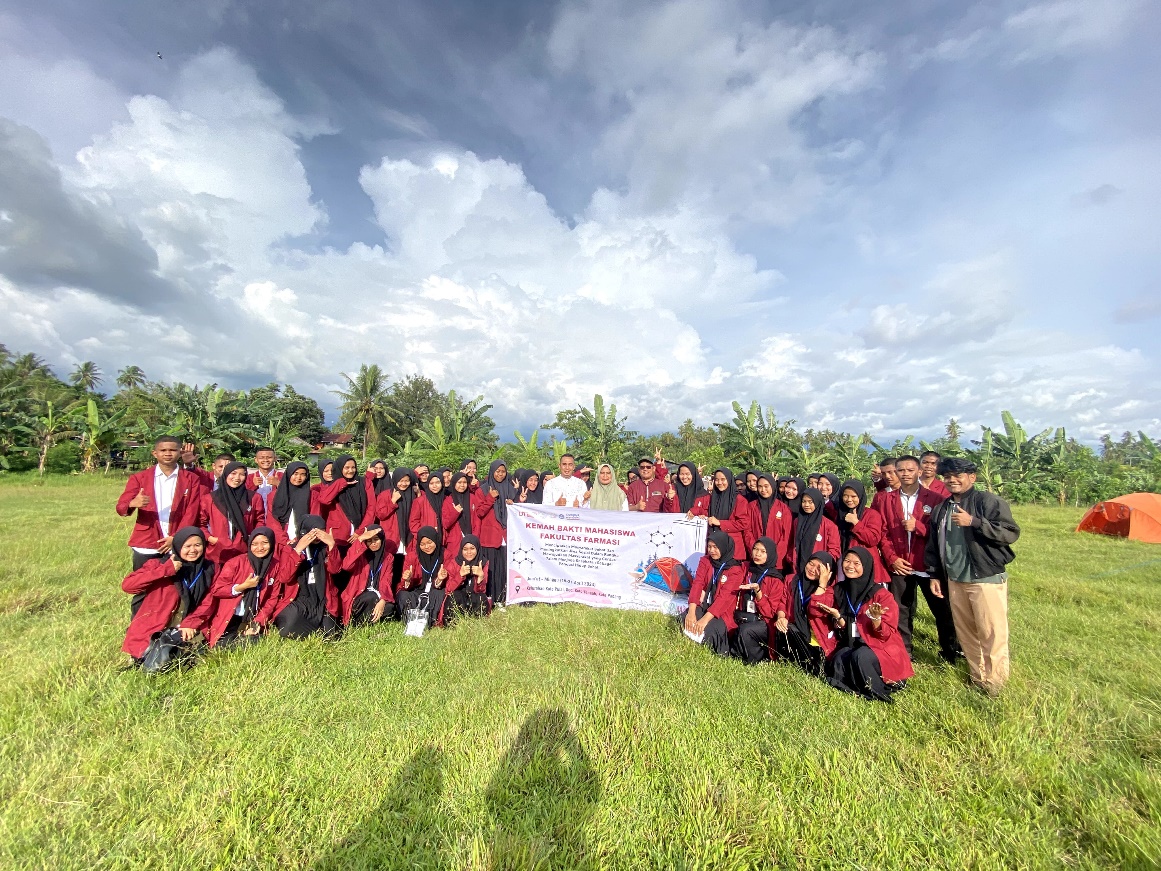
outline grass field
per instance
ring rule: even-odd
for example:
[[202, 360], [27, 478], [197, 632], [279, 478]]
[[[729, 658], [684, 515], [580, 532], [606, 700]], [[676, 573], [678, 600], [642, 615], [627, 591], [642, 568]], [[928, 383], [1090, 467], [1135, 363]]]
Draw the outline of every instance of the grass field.
[[748, 669], [687, 643], [658, 615], [593, 611], [580, 606], [514, 609], [417, 640], [403, 637], [399, 623], [351, 632], [337, 643], [264, 641], [254, 649], [211, 655], [193, 670], [153, 678], [120, 668], [129, 600], [118, 587], [128, 563], [128, 522], [114, 515], [117, 480], [0, 478], [0, 859], [2, 868], [799, 868], [1144, 868], [1161, 866], [1161, 547], [1071, 533], [1080, 511], [1038, 507], [1015, 509], [1023, 530], [1011, 583], [1013, 678], [1001, 699], [990, 701], [965, 686], [965, 672], [938, 664], [927, 610], [917, 629], [917, 676], [893, 706], [862, 702], [776, 663]]

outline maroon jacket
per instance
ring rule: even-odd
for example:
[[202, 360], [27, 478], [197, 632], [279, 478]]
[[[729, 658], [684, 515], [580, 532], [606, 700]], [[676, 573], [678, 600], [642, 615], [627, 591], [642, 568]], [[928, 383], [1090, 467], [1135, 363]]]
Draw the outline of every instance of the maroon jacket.
[[[274, 620], [297, 596], [299, 586], [297, 576], [298, 569], [307, 558], [303, 555], [287, 578], [278, 583], [277, 588], [260, 611], [258, 622], [265, 626]], [[331, 577], [342, 569], [343, 560], [342, 553], [336, 541], [336, 547], [329, 550], [324, 564], [327, 576], [325, 590], [325, 605], [327, 613], [333, 616], [339, 615], [341, 606], [340, 594]], [[291, 548], [284, 547], [292, 553], [298, 553]]]
[[[825, 551], [835, 558], [836, 562], [841, 564], [841, 536], [835, 523], [828, 518], [823, 517], [819, 530], [816, 536], [815, 545], [811, 552], [812, 554], [821, 551]], [[793, 573], [798, 557], [795, 546], [798, 519], [796, 518], [793, 525], [788, 554], [785, 565], [788, 575]]]
[[767, 521], [763, 528], [761, 511], [757, 502], [750, 503], [750, 525], [749, 538], [751, 547], [761, 537], [770, 537], [777, 546], [777, 555], [768, 555], [769, 564], [775, 566], [783, 566], [792, 546], [793, 517], [787, 505], [779, 500], [774, 499]]
[[[402, 569], [401, 579], [395, 592], [425, 587], [426, 579], [418, 559], [418, 552], [409, 550], [405, 557]], [[442, 589], [451, 578], [451, 573], [448, 569], [448, 576], [442, 581], [438, 579], [439, 570], [449, 568], [442, 561], [442, 553], [440, 566], [432, 576], [433, 589]], [[409, 578], [404, 577], [410, 568], [411, 574]]]
[[937, 477], [932, 480], [931, 485], [920, 485], [925, 487], [940, 497], [941, 501], [950, 498], [951, 494], [942, 480]]
[[885, 564], [889, 568], [896, 558], [902, 557], [911, 564], [913, 571], [926, 571], [924, 555], [928, 532], [928, 524], [936, 507], [944, 501], [933, 491], [920, 486], [916, 496], [914, 515], [916, 528], [909, 534], [903, 527], [904, 518], [900, 491], [878, 494], [873, 505], [882, 515], [886, 531], [881, 544], [881, 550]]
[[[215, 576], [213, 586], [200, 605], [181, 622], [181, 628], [190, 628], [203, 634], [212, 648], [227, 628], [239, 602], [240, 594], [234, 594], [233, 587], [247, 579], [253, 573], [246, 553], [235, 557], [223, 566]], [[293, 595], [287, 598], [284, 589], [288, 583], [297, 591], [294, 577], [303, 557], [292, 548], [275, 544], [266, 580], [259, 587], [259, 607], [254, 621], [265, 628], [292, 599]]]
[[[738, 589], [743, 582], [746, 574], [744, 566], [738, 563], [726, 569], [721, 573], [713, 602], [708, 606], [708, 611], [725, 622], [729, 633], [736, 630], [735, 612], [737, 608], [738, 596]], [[696, 574], [692, 582], [688, 600], [691, 607], [703, 604], [713, 579], [714, 569], [709, 558], [703, 556], [699, 562]]]
[[[879, 586], [868, 601], [861, 607], [856, 620], [859, 635], [878, 657], [884, 681], [897, 682], [912, 677], [914, 673], [911, 661], [897, 627], [898, 619], [897, 604], [891, 593], [884, 586]], [[878, 629], [874, 628], [873, 623], [867, 613], [866, 605], [876, 601], [883, 606], [885, 610]]]
[[[833, 584], [826, 588], [822, 594], [817, 596], [810, 593], [807, 608], [807, 618], [814, 637], [822, 650], [825, 657], [830, 657], [837, 645], [830, 615], [819, 606], [834, 607], [834, 588]], [[791, 573], [782, 583], [783, 593], [780, 605], [772, 611], [771, 618], [776, 619], [778, 609], [786, 614], [788, 620], [793, 623], [796, 609], [799, 605], [799, 601], [796, 576]], [[759, 600], [759, 611], [765, 616], [762, 600]], [[804, 589], [811, 582], [804, 580]], [[771, 624], [771, 633], [778, 631]], [[768, 605], [767, 611], [771, 610]]]
[[352, 533], [361, 534], [368, 524], [375, 522], [376, 512], [376, 501], [368, 498], [364, 516], [357, 518], [348, 518], [339, 500], [339, 496], [347, 486], [365, 487], [365, 482], [359, 477], [350, 482], [338, 476], [332, 483], [323, 485], [319, 492], [318, 501], [320, 513], [326, 523], [327, 531], [333, 535], [337, 544], [345, 550]]
[[496, 517], [493, 509], [495, 498], [481, 489], [479, 505], [473, 509], [480, 520], [480, 530], [478, 534], [483, 548], [501, 548], [504, 544], [506, 531], [500, 524]]
[[197, 475], [203, 486], [207, 492], [211, 492], [214, 488], [215, 480], [213, 472], [198, 466], [187, 469]]
[[471, 576], [465, 577], [460, 574], [461, 565], [458, 561], [458, 549], [457, 558], [447, 563], [448, 577], [446, 584], [446, 589], [449, 594], [466, 585], [472, 578], [470, 589], [472, 593], [481, 594], [486, 592], [489, 573], [489, 565], [486, 560], [482, 561], [482, 572], [478, 578]]
[[[341, 621], [344, 626], [349, 625], [354, 600], [369, 588], [370, 576], [370, 552], [363, 541], [356, 541], [351, 546], [342, 562], [341, 570], [350, 573], [350, 578], [340, 598]], [[389, 603], [395, 602], [392, 590], [392, 577], [393, 551], [388, 551], [384, 556], [380, 569], [378, 592], [381, 599]], [[387, 548], [386, 540], [382, 547]]]
[[885, 584], [891, 580], [882, 555], [881, 548], [885, 533], [885, 526], [881, 513], [873, 508], [867, 508], [864, 512], [863, 517], [851, 528], [851, 546], [862, 546], [868, 549], [875, 558], [875, 582]]
[[631, 508], [635, 508], [642, 499], [646, 502], [645, 511], [656, 513], [665, 511], [668, 500], [666, 495], [670, 486], [667, 480], [668, 471], [663, 463], [655, 467], [655, 476], [653, 480], [647, 483], [639, 478], [629, 485], [626, 493], [628, 502]]
[[[154, 550], [162, 537], [156, 509], [156, 497], [153, 484], [156, 466], [152, 466], [131, 475], [116, 505], [116, 512], [124, 518], [136, 511], [135, 524], [128, 543], [130, 547]], [[204, 488], [198, 475], [194, 472], [182, 469], [178, 474], [170, 515], [169, 530], [171, 534], [185, 526], [198, 526]], [[143, 488], [151, 501], [148, 505], [134, 509], [129, 504], [138, 494]]]
[[122, 583], [122, 590], [130, 595], [145, 594], [130, 623], [121, 649], [135, 658], [140, 659], [147, 649], [154, 634], [168, 628], [181, 604], [181, 597], [175, 579], [176, 571], [171, 559], [149, 561], [144, 567], [127, 576]]
[[[442, 512], [442, 526], [444, 546], [445, 564], [450, 565], [452, 560], [458, 557], [460, 545], [464, 534], [460, 525], [460, 512], [456, 510], [456, 505], [450, 497], [444, 501]], [[479, 537], [482, 524], [482, 520], [477, 510], [482, 498], [478, 493], [469, 493], [469, 514], [471, 521], [472, 534]]]
[[409, 526], [411, 534], [408, 546], [409, 551], [414, 550], [416, 546], [418, 533], [424, 526], [431, 526], [440, 532], [441, 547], [443, 544], [443, 517], [437, 517], [436, 512], [424, 492], [420, 492], [412, 502], [409, 519]]
[[[265, 525], [265, 504], [260, 495], [253, 494], [249, 507], [244, 515], [245, 529], [235, 530], [232, 539], [229, 534], [229, 520], [213, 500], [212, 494], [206, 492], [202, 497], [201, 515], [203, 528], [207, 535], [217, 538], [216, 544], [206, 540], [206, 557], [219, 568], [238, 555], [246, 553], [248, 546], [248, 537], [255, 528]], [[273, 527], [275, 531], [277, 537], [277, 527]]]

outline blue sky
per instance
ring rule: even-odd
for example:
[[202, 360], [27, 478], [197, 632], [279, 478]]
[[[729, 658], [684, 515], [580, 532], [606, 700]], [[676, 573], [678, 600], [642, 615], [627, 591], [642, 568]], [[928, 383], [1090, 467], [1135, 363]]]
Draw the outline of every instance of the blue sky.
[[42, 354], [60, 369], [90, 358], [108, 372], [134, 362], [152, 377], [241, 387], [286, 380], [328, 404], [340, 373], [374, 361], [394, 376], [422, 372], [444, 389], [489, 397], [502, 431], [533, 426], [600, 391], [642, 430], [727, 419], [731, 399], [757, 399], [804, 425], [869, 431], [878, 438], [937, 432], [948, 417], [996, 426], [1005, 407], [1030, 427], [1064, 425], [1084, 440], [1129, 429], [1161, 433], [1158, 204], [1161, 200], [1161, 84], [1154, 47], [1161, 36], [1161, 10], [1148, 0], [889, 3], [628, 2], [496, 3], [151, 3], [15, 2], [0, 18], [0, 342]]

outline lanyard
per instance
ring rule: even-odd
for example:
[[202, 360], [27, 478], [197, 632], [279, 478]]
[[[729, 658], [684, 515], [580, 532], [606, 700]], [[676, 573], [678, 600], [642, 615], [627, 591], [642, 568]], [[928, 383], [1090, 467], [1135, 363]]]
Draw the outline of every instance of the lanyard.
[[421, 571], [427, 579], [425, 586], [425, 592], [429, 592], [431, 588], [434, 576], [438, 571], [441, 565], [441, 561], [437, 559], [430, 572], [423, 568], [422, 564], [420, 564]]
[[861, 610], [868, 600], [863, 600], [857, 608], [854, 607], [850, 599], [849, 594], [844, 591], [844, 596], [848, 605], [848, 607], [852, 612], [854, 616], [853, 620], [857, 621], [857, 619]]
[[707, 605], [712, 604], [716, 595], [716, 591], [721, 573], [725, 567], [724, 561], [723, 565], [715, 570], [709, 589]]
[[184, 587], [189, 594], [194, 589], [204, 573], [204, 567], [197, 574], [194, 578], [187, 583], [186, 581], [182, 581]]

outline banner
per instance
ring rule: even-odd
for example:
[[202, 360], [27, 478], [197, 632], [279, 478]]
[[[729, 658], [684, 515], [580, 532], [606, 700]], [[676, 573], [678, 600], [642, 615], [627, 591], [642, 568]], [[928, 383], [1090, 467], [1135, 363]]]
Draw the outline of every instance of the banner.
[[516, 503], [507, 507], [507, 600], [509, 604], [525, 602], [577, 602], [592, 606], [680, 613], [686, 609], [689, 586], [705, 548], [707, 529], [705, 518], [687, 519], [684, 514], [603, 511]]

